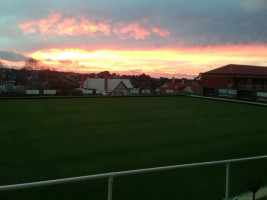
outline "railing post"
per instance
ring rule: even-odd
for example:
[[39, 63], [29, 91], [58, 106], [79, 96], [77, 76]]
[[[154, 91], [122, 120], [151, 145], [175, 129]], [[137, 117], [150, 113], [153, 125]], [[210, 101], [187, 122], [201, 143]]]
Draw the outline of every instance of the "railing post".
[[108, 180], [108, 200], [112, 200], [112, 192], [113, 180], [113, 176], [110, 176]]
[[225, 200], [229, 200], [229, 188], [230, 174], [230, 162], [226, 162], [226, 189], [225, 196]]

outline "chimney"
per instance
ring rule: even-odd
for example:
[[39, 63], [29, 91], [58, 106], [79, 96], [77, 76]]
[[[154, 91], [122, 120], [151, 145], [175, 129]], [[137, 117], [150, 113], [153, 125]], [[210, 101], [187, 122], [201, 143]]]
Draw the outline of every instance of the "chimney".
[[108, 87], [108, 78], [105, 78], [104, 81], [104, 89], [107, 93]]

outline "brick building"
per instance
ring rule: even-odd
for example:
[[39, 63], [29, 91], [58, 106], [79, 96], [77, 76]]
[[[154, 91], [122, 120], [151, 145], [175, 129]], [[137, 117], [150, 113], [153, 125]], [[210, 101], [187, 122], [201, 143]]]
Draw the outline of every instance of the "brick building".
[[[234, 93], [238, 98], [242, 99], [252, 99], [259, 94], [264, 94], [261, 92], [267, 91], [267, 67], [255, 66], [230, 64], [225, 66], [200, 74], [201, 84], [202, 89], [203, 87], [203, 95], [208, 96], [219, 96], [217, 95], [226, 96], [233, 96]], [[232, 95], [229, 94], [229, 90], [230, 92]]]

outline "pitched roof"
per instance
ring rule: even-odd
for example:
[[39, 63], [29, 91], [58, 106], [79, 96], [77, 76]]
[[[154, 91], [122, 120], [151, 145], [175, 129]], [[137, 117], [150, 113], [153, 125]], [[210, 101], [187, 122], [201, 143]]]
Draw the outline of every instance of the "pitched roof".
[[219, 68], [202, 73], [202, 75], [250, 75], [263, 76], [267, 76], [267, 67], [261, 66], [242, 65], [231, 64], [224, 66]]
[[196, 90], [198, 87], [198, 85], [191, 83], [177, 83], [170, 82], [166, 83], [157, 89], [160, 91], [165, 92], [167, 90], [180, 91], [189, 86], [193, 89], [191, 90]]
[[133, 87], [129, 79], [108, 79], [108, 91], [111, 92], [117, 87], [120, 82], [123, 82], [125, 86], [129, 89], [132, 89]]

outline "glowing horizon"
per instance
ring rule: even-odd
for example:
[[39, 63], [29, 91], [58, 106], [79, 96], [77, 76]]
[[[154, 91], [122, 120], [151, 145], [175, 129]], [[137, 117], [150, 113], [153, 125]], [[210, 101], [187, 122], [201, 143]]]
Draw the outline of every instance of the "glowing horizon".
[[173, 76], [181, 74], [189, 76], [196, 76], [201, 72], [207, 71], [211, 68], [215, 68], [232, 63], [252, 65], [266, 66], [267, 46], [250, 46], [246, 45], [240, 46], [233, 46], [211, 47], [201, 48], [197, 47], [193, 48], [168, 49], [136, 50], [109, 50], [111, 49], [89, 51], [84, 49], [52, 49], [37, 51], [27, 55], [41, 61], [45, 65], [51, 66], [58, 70], [68, 70], [78, 72], [98, 72], [106, 70], [112, 72], [134, 74], [143, 73], [151, 75]]
[[[97, 73], [103, 71], [109, 71], [113, 73], [122, 74], [136, 75], [144, 73], [154, 77], [179, 77], [192, 78], [203, 72], [229, 64], [239, 64], [263, 66], [267, 66], [267, 46], [261, 45], [256, 46], [242, 45], [234, 45], [230, 46], [213, 46], [205, 47], [177, 48], [147, 49], [134, 50], [112, 49], [88, 50], [80, 48], [55, 48], [36, 51], [23, 56], [27, 57], [31, 57], [40, 61], [43, 66], [60, 71], [70, 71], [82, 73]], [[17, 62], [5, 61], [3, 62], [9, 66], [14, 66], [23, 67], [26, 63], [22, 61]]]

